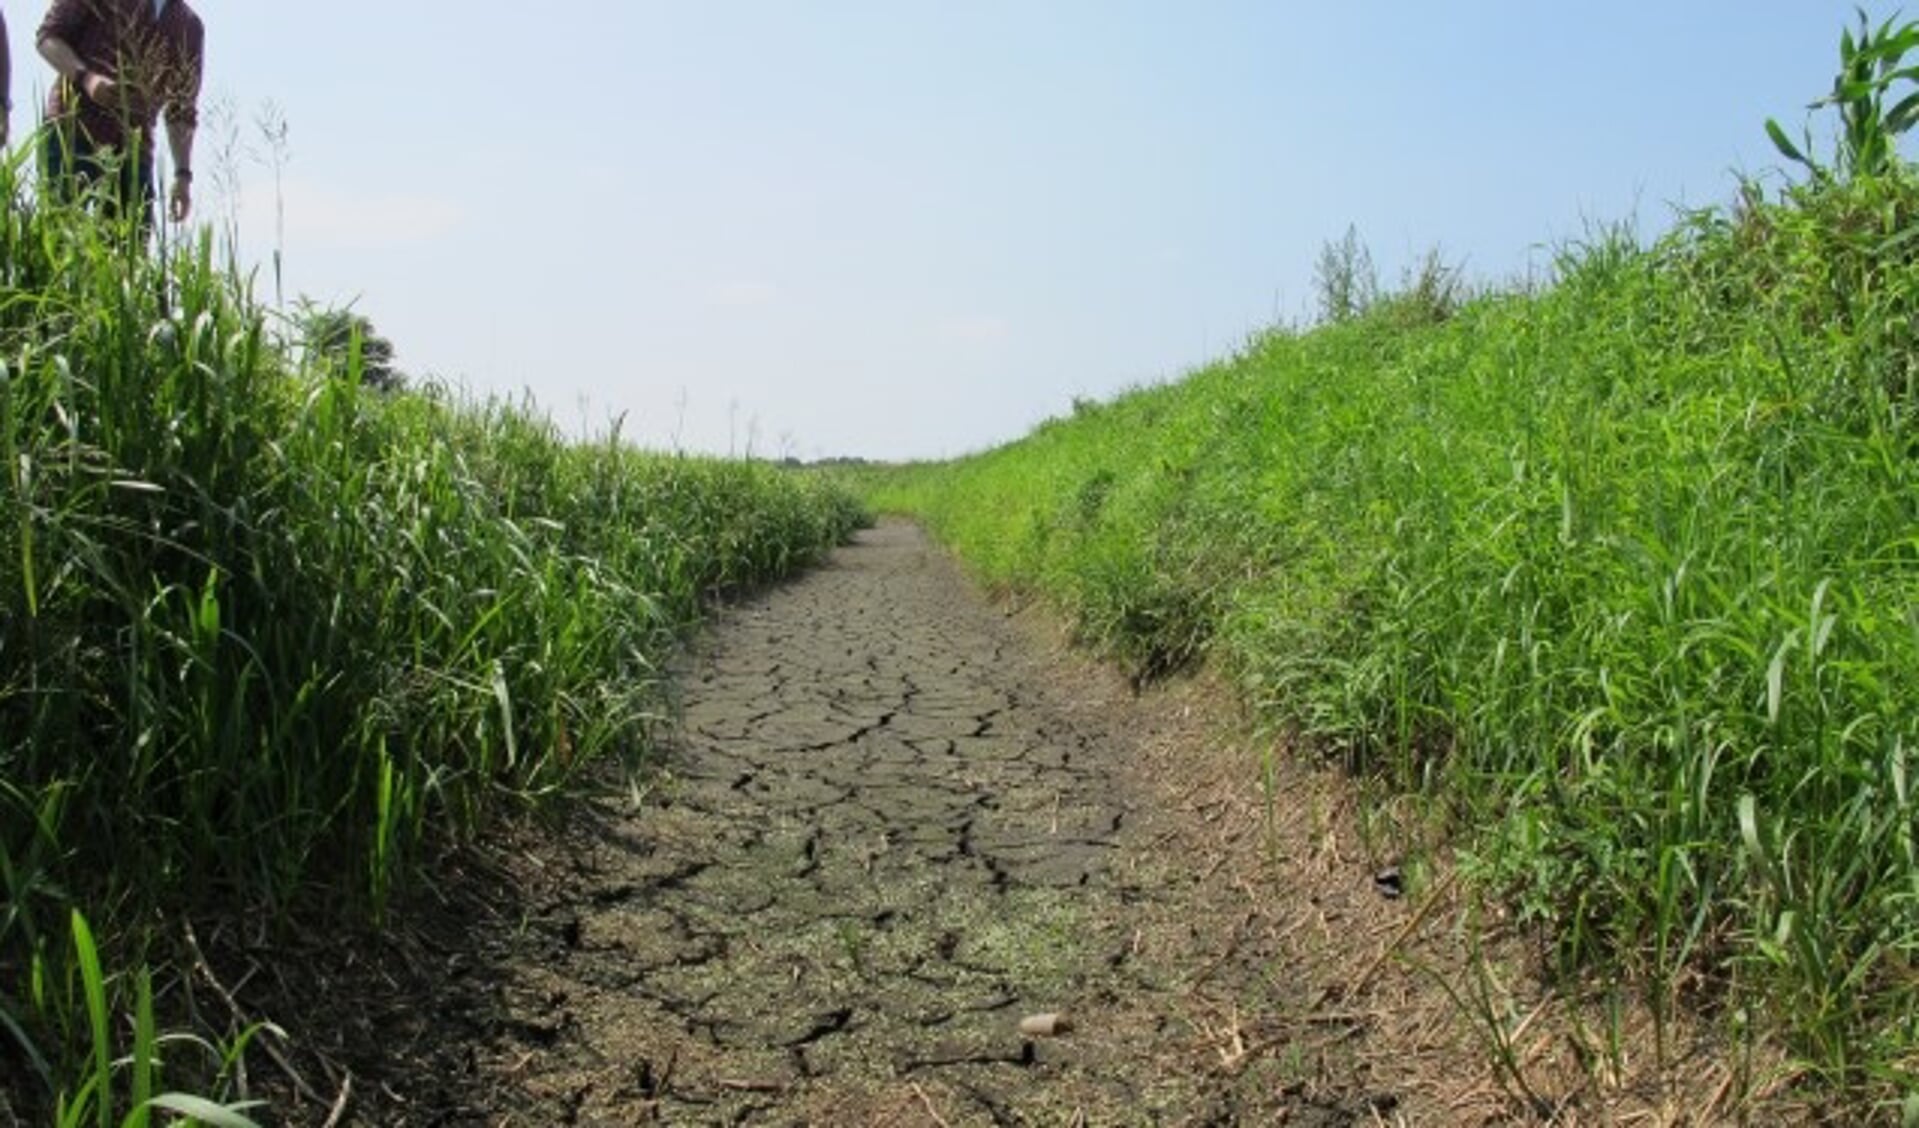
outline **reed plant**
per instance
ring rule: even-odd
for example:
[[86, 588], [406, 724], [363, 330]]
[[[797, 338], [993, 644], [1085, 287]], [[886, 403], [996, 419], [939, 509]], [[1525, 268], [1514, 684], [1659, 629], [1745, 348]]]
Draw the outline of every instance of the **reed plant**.
[[[186, 912], [326, 913], [381, 920], [430, 840], [476, 834], [491, 816], [541, 805], [598, 764], [637, 764], [662, 713], [663, 659], [712, 594], [790, 572], [842, 539], [860, 515], [851, 501], [820, 482], [754, 463], [643, 454], [617, 437], [574, 443], [528, 405], [434, 391], [387, 393], [370, 388], [358, 349], [330, 367], [298, 367], [241, 278], [221, 266], [209, 236], [163, 258], [146, 252], [137, 233], [81, 208], [30, 206], [17, 159], [0, 168], [0, 1078], [33, 1100], [108, 1108], [99, 1015], [139, 1012], [144, 923]], [[76, 955], [66, 924], [78, 909], [103, 929]], [[63, 987], [91, 963], [84, 993]]]

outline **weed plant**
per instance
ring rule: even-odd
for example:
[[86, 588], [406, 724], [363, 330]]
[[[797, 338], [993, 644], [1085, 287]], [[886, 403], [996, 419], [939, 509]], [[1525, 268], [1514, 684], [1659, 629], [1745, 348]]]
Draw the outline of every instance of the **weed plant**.
[[1377, 311], [1307, 331], [1274, 330], [1176, 385], [1139, 390], [1043, 425], [1024, 440], [971, 457], [868, 476], [870, 504], [920, 515], [988, 581], [1043, 591], [1070, 612], [1085, 637], [1148, 675], [1203, 655], [1229, 672], [1266, 717], [1358, 771], [1426, 795], [1471, 850], [1470, 868], [1552, 936], [1562, 968], [1630, 977], [1655, 1005], [1763, 1015], [1819, 1082], [1866, 1104], [1911, 1089], [1919, 1056], [1919, 865], [1914, 804], [1919, 700], [1919, 181], [1902, 165], [1876, 177], [1823, 178], [1773, 199], [1747, 185], [1736, 207], [1691, 213], [1651, 246], [1604, 228], [1562, 251], [1553, 284], [1529, 293], [1480, 295], [1441, 319]]
[[[511, 403], [370, 390], [357, 352], [337, 371], [295, 371], [241, 280], [217, 267], [210, 238], [162, 263], [138, 251], [131, 232], [81, 214], [23, 203], [19, 163], [0, 169], [0, 1095], [50, 1107], [53, 1093], [109, 1116], [99, 1011], [131, 1014], [147, 981], [125, 970], [145, 958], [132, 925], [187, 911], [328, 912], [381, 919], [426, 839], [471, 834], [500, 809], [524, 809], [558, 793], [592, 764], [640, 757], [660, 711], [663, 656], [711, 593], [783, 575], [840, 541], [859, 516], [852, 502], [821, 483], [758, 464], [641, 454], [617, 440], [570, 444], [543, 417]], [[75, 908], [102, 926], [99, 986], [69, 941]]]

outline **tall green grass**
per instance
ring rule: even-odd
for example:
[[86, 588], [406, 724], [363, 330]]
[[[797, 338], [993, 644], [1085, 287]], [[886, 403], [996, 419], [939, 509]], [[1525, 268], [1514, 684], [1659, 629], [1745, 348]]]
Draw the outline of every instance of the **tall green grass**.
[[1611, 229], [1565, 249], [1550, 287], [1478, 298], [1447, 318], [1410, 317], [1392, 301], [1346, 324], [1262, 333], [1226, 362], [1046, 424], [1022, 441], [951, 463], [900, 468], [865, 481], [871, 505], [919, 514], [989, 581], [1043, 591], [1071, 613], [1086, 638], [1147, 675], [1203, 658], [1229, 671], [1264, 716], [1357, 770], [1429, 796], [1472, 852], [1472, 868], [1549, 931], [1566, 966], [1628, 974], [1658, 1006], [1753, 1007], [1826, 1083], [1864, 1098], [1912, 1087], [1919, 1058], [1919, 854], [1915, 854], [1915, 753], [1919, 753], [1919, 341], [1919, 182], [1902, 166], [1881, 177], [1813, 184], [1770, 200], [1748, 186], [1735, 207], [1693, 213], [1651, 246]]
[[[277, 345], [271, 325], [205, 238], [164, 263], [136, 251], [130, 233], [74, 212], [26, 205], [18, 162], [0, 170], [0, 1079], [44, 1099], [79, 1076], [92, 1036], [66, 926], [76, 906], [100, 925], [109, 969], [140, 961], [136, 924], [186, 910], [339, 911], [381, 917], [426, 839], [474, 832], [492, 812], [537, 804], [598, 762], [639, 757], [661, 712], [662, 658], [709, 594], [785, 574], [844, 538], [860, 514], [843, 493], [760, 464], [640, 454], [617, 439], [573, 444], [530, 409], [439, 394], [379, 394], [363, 386], [358, 371], [300, 372]], [[104, 988], [122, 1013], [136, 992], [128, 975], [110, 975]]]

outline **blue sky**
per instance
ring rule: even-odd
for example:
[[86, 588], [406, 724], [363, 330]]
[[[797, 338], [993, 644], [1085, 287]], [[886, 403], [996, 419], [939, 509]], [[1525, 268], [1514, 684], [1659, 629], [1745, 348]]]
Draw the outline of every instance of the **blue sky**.
[[[1008, 440], [1080, 397], [1170, 378], [1232, 348], [1255, 328], [1311, 312], [1313, 261], [1321, 245], [1356, 224], [1387, 279], [1434, 245], [1485, 281], [1521, 274], [1591, 222], [1636, 219], [1649, 234], [1665, 228], [1673, 205], [1724, 202], [1739, 170], [1757, 174], [1778, 164], [1761, 129], [1768, 115], [1795, 124], [1830, 82], [1838, 35], [1854, 8], [1837, 0], [1486, 0], [1453, 4], [1106, 0], [579, 0], [563, 5], [441, 0], [199, 1], [208, 29], [210, 122], [199, 148], [200, 219], [235, 220], [255, 262], [274, 244], [275, 189], [252, 122], [270, 101], [290, 126], [283, 190], [288, 291], [356, 305], [396, 342], [401, 365], [487, 391], [530, 392], [569, 428], [593, 430], [623, 411], [628, 435], [650, 446], [795, 455], [940, 456]], [[17, 135], [47, 79], [29, 44], [43, 5], [2, 0], [14, 45]]]

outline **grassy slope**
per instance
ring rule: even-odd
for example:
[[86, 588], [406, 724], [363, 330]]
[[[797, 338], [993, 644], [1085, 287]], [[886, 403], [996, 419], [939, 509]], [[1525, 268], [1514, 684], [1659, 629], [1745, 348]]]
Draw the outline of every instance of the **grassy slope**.
[[1568, 963], [1631, 972], [1660, 1004], [1683, 984], [1760, 998], [1813, 1068], [1855, 1094], [1907, 1087], [1919, 1039], [1919, 867], [1910, 779], [1919, 729], [1919, 467], [1914, 421], [1919, 268], [1909, 242], [1919, 191], [1905, 176], [1692, 216], [1651, 249], [1609, 234], [1568, 252], [1557, 283], [1539, 293], [1485, 297], [1436, 325], [1407, 300], [1311, 333], [1273, 332], [1182, 382], [1081, 409], [1008, 446], [948, 464], [902, 468], [865, 481], [870, 504], [920, 515], [989, 581], [1042, 591], [1070, 611], [1087, 638], [1148, 675], [1201, 656], [1228, 669], [1261, 713], [1359, 768], [1428, 794], [1470, 847], [1473, 867], [1547, 927]]
[[[597, 760], [639, 755], [660, 708], [661, 660], [708, 593], [784, 574], [844, 538], [860, 515], [846, 495], [761, 465], [645, 455], [611, 442], [581, 447], [511, 406], [369, 392], [347, 374], [303, 374], [274, 346], [264, 317], [205, 247], [171, 267], [172, 310], [161, 309], [158, 265], [123, 251], [101, 225], [19, 205], [11, 173], [0, 169], [0, 1078], [0, 1096], [37, 1105], [55, 1086], [73, 1093], [97, 1043], [72, 954], [70, 910], [85, 909], [107, 942], [108, 968], [139, 962], [139, 934], [125, 926], [189, 909], [381, 913], [424, 837], [474, 831], [492, 812], [537, 804]], [[103, 987], [112, 1010], [132, 1000], [137, 977], [117, 976]]]

